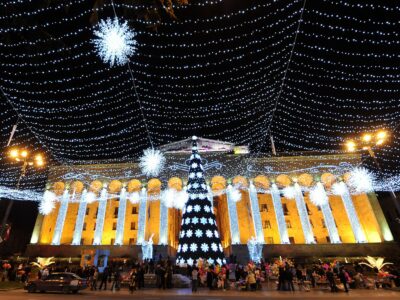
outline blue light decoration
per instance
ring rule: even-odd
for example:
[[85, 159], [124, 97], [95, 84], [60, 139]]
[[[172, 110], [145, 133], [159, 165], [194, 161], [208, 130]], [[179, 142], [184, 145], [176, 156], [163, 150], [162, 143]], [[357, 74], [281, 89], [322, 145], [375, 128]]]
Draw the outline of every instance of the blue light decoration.
[[[168, 208], [165, 203], [164, 199], [160, 199], [160, 216], [159, 241], [159, 245], [167, 245], [168, 243]], [[164, 198], [165, 197], [165, 193], [161, 193], [161, 197]]]
[[56, 222], [56, 224], [52, 241], [51, 245], [60, 245], [60, 242], [63, 229], [67, 212], [68, 208], [69, 198], [69, 193], [67, 189], [66, 189], [63, 194], [60, 205]]
[[257, 242], [263, 244], [265, 243], [263, 230], [261, 216], [259, 208], [259, 204], [257, 195], [257, 191], [252, 181], [250, 183], [249, 190], [249, 194], [252, 213], [253, 217], [253, 221], [255, 230], [256, 238]]
[[286, 221], [285, 219], [281, 201], [280, 193], [276, 184], [274, 182], [271, 187], [271, 194], [273, 202], [275, 214], [277, 219], [278, 229], [281, 241], [281, 244], [290, 244], [290, 243], [287, 230]]
[[252, 237], [248, 242], [247, 245], [249, 253], [250, 258], [253, 262], [258, 263], [260, 263], [262, 258], [263, 243], [258, 242], [257, 238]]
[[315, 243], [314, 236], [311, 225], [309, 220], [308, 213], [304, 199], [301, 188], [298, 183], [295, 183], [294, 187], [295, 191], [295, 198], [296, 204], [300, 218], [301, 223], [305, 240], [306, 244], [313, 244]]
[[147, 196], [147, 192], [145, 188], [143, 187], [140, 194], [139, 210], [138, 223], [138, 235], [137, 244], [140, 245], [144, 242], [145, 235], [146, 215]]
[[126, 189], [124, 186], [121, 190], [119, 200], [118, 216], [117, 223], [116, 232], [115, 245], [123, 245], [124, 228], [125, 222], [126, 209], [127, 199]]
[[338, 182], [340, 183], [335, 183], [332, 189], [335, 193], [340, 195], [341, 197], [352, 228], [356, 242], [359, 243], [363, 243], [367, 242], [366, 237], [361, 225], [358, 217], [348, 188], [344, 182]]
[[107, 189], [105, 185], [104, 186], [100, 195], [99, 202], [96, 225], [96, 227], [94, 235], [93, 245], [101, 245], [102, 241], [103, 228], [104, 226], [105, 215], [107, 204]]
[[227, 198], [228, 210], [230, 226], [230, 230], [231, 234], [232, 244], [240, 244], [240, 233], [238, 223], [237, 211], [237, 207], [236, 203], [232, 199], [232, 186], [228, 184], [228, 187], [226, 191]]
[[85, 215], [86, 215], [87, 201], [86, 202], [87, 189], [84, 189], [81, 195], [80, 204], [79, 203], [78, 213], [75, 225], [75, 229], [74, 231], [72, 245], [80, 245]]

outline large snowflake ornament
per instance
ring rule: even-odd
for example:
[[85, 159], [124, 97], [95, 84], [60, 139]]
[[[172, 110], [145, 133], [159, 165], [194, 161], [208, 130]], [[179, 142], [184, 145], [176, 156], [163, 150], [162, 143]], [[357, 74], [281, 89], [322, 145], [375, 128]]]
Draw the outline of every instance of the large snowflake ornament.
[[144, 154], [140, 157], [139, 164], [143, 173], [147, 176], [150, 177], [154, 177], [159, 175], [159, 174], [163, 169], [165, 165], [166, 159], [162, 152], [158, 150], [151, 148], [144, 150]]
[[135, 53], [137, 42], [135, 38], [136, 33], [129, 28], [127, 21], [121, 23], [116, 16], [114, 19], [109, 18], [106, 20], [101, 20], [97, 30], [94, 30], [94, 35], [97, 37], [92, 40], [100, 58], [106, 63], [109, 63], [111, 67], [115, 65], [124, 65], [129, 61], [129, 57]]
[[51, 213], [55, 207], [55, 204], [56, 196], [53, 192], [46, 190], [44, 193], [43, 198], [40, 203], [39, 206], [39, 210], [40, 214], [45, 215], [47, 215]]

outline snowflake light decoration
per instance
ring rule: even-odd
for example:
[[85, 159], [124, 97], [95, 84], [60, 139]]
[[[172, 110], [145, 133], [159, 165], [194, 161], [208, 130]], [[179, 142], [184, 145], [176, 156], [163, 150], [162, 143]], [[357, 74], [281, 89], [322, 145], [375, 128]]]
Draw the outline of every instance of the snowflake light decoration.
[[204, 252], [208, 252], [209, 248], [209, 246], [205, 243], [204, 242], [201, 246], [201, 250]]
[[192, 252], [196, 252], [198, 247], [196, 243], [192, 243], [190, 246], [190, 251]]
[[197, 223], [198, 225], [199, 219], [196, 217], [194, 217], [192, 220], [192, 224], [196, 225]]
[[288, 186], [283, 189], [283, 196], [287, 199], [294, 199], [295, 197], [295, 188], [292, 186]]
[[188, 249], [188, 245], [187, 244], [183, 244], [182, 249], [180, 249], [184, 252], [186, 252]]
[[375, 178], [374, 174], [365, 168], [359, 167], [354, 169], [353, 169], [350, 174], [350, 178], [349, 183], [350, 187], [358, 194], [363, 193], [368, 193], [373, 191], [374, 190], [374, 186]]
[[144, 154], [140, 157], [139, 162], [139, 167], [140, 165], [142, 171], [145, 175], [149, 177], [153, 176], [158, 176], [161, 171], [163, 170], [166, 160], [165, 156], [163, 154], [160, 150], [152, 149], [154, 148], [151, 148], [144, 150]]
[[190, 238], [191, 236], [192, 238], [193, 232], [193, 231], [189, 229], [188, 231], [187, 229], [186, 236]]
[[88, 192], [87, 194], [86, 192], [85, 198], [84, 200], [89, 204], [94, 202], [96, 198], [96, 195], [92, 192]]
[[309, 195], [309, 197], [312, 203], [317, 206], [321, 206], [327, 204], [329, 200], [328, 199], [326, 192], [321, 182], [319, 182], [310, 190]]
[[206, 235], [208, 238], [212, 238], [213, 234], [211, 230], [206, 230]]
[[195, 234], [197, 238], [201, 238], [203, 235], [203, 234], [202, 230], [198, 229], [195, 231]]
[[51, 213], [55, 207], [55, 204], [56, 196], [53, 192], [46, 190], [43, 195], [43, 199], [41, 201], [39, 205], [39, 212], [43, 215], [47, 215]]
[[138, 192], [132, 192], [129, 197], [129, 201], [133, 204], [138, 204], [140, 201], [140, 196]]
[[211, 246], [211, 248], [215, 253], [218, 249], [218, 247], [216, 243], [212, 243]]
[[194, 261], [192, 258], [188, 258], [190, 259], [187, 259], [187, 264], [191, 266], [193, 265]]
[[137, 42], [135, 38], [136, 33], [129, 28], [127, 21], [121, 23], [116, 16], [114, 19], [109, 18], [105, 21], [101, 20], [98, 27], [98, 30], [94, 30], [94, 35], [97, 37], [92, 40], [100, 58], [106, 63], [109, 63], [111, 67], [115, 65], [124, 65], [129, 61], [129, 57], [135, 53]]

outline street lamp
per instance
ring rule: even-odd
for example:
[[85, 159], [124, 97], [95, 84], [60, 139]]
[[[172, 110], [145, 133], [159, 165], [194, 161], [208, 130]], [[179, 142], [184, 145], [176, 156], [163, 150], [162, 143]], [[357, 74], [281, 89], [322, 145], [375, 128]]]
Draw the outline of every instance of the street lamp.
[[[45, 163], [44, 158], [42, 154], [38, 153], [31, 155], [28, 149], [22, 148], [11, 148], [8, 154], [10, 160], [16, 163], [22, 163], [19, 177], [16, 185], [16, 189], [18, 190], [22, 179], [26, 174], [26, 169], [27, 171], [28, 166], [33, 166], [39, 168], [44, 167]], [[3, 217], [0, 229], [0, 243], [1, 243], [7, 221], [13, 205], [14, 201], [10, 199]]]
[[[380, 172], [383, 173], [383, 171], [377, 159], [373, 148], [383, 146], [387, 140], [389, 135], [387, 131], [383, 130], [380, 130], [373, 133], [365, 133], [360, 137], [362, 138], [349, 140], [345, 143], [348, 152], [354, 152], [358, 150], [367, 150], [370, 156], [372, 157]], [[397, 199], [397, 197], [392, 188], [390, 186], [390, 191], [396, 207], [400, 214], [400, 208]], [[359, 141], [357, 144], [357, 140]]]

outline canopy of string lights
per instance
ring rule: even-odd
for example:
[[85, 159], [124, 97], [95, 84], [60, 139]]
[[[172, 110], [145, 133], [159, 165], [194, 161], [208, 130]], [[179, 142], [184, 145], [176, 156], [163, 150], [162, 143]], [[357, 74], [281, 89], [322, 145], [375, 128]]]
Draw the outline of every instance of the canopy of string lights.
[[[346, 141], [370, 132], [384, 130], [388, 135], [384, 144], [376, 148], [374, 153], [382, 167], [381, 176], [395, 180], [400, 173], [399, 159], [400, 141], [398, 135], [400, 124], [399, 82], [400, 78], [400, 37], [399, 33], [400, 7], [395, 1], [327, 0], [260, 0], [255, 1], [221, 0], [165, 1], [170, 6], [156, 5], [151, 1], [100, 1], [72, 0], [65, 4], [54, 1], [33, 1], [9, 0], [0, 9], [0, 74], [1, 164], [0, 187], [13, 186], [18, 177], [19, 166], [7, 160], [8, 142], [13, 126], [17, 124], [10, 146], [27, 147], [46, 153], [47, 165], [137, 161], [143, 150], [184, 139], [193, 135], [249, 146], [252, 154], [270, 155], [272, 136], [278, 153], [295, 152], [340, 153], [346, 150]], [[111, 65], [101, 59], [93, 42], [100, 21], [118, 18], [120, 24], [126, 24], [135, 49], [127, 52], [129, 62]], [[35, 191], [46, 178], [46, 170], [28, 170], [21, 186]]]

